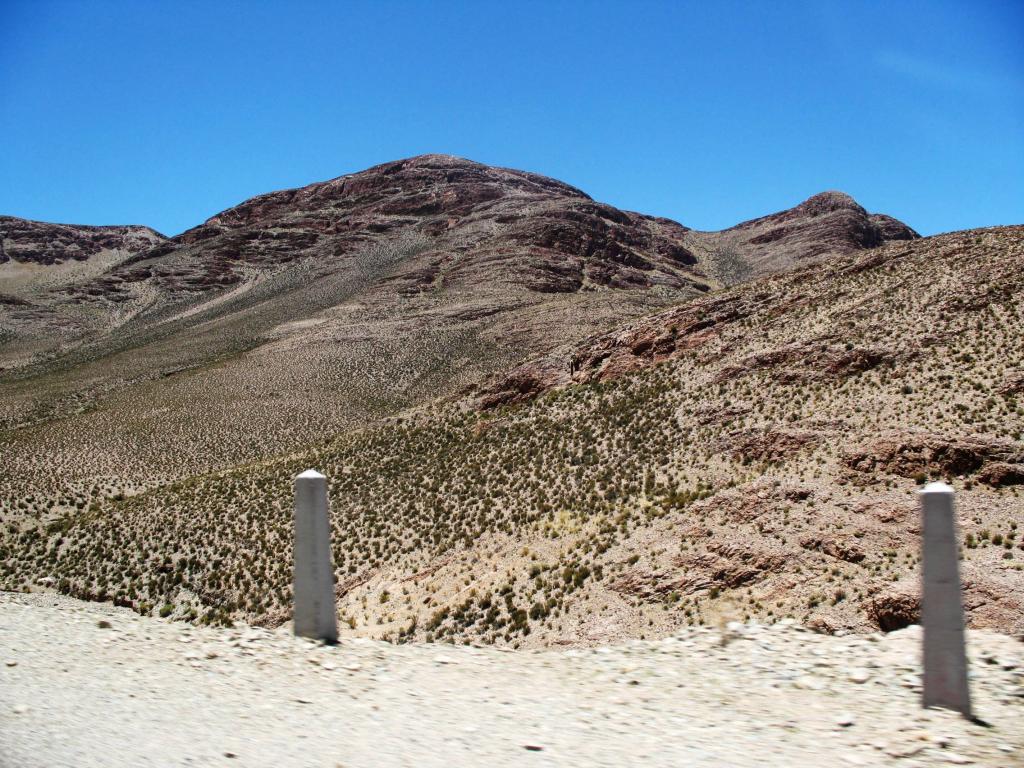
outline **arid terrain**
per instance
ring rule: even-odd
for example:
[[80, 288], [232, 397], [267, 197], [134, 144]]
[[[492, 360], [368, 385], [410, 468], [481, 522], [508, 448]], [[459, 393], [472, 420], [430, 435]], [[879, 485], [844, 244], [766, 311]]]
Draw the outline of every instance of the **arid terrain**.
[[999, 227], [920, 238], [907, 226], [835, 192], [819, 194], [791, 209], [719, 232], [698, 232], [671, 221], [620, 211], [546, 177], [431, 154], [248, 201], [172, 239], [139, 229], [119, 230], [87, 259], [61, 258], [57, 231], [2, 219], [5, 265], [64, 269], [54, 280], [0, 281], [0, 518], [0, 587], [54, 591], [194, 623], [281, 626], [291, 617], [291, 477], [312, 466], [330, 478], [336, 587], [343, 637], [544, 647], [667, 637], [685, 627], [788, 619], [819, 630], [894, 631], [918, 621], [919, 538], [915, 490], [930, 477], [948, 480], [957, 488], [968, 626], [1024, 634], [1024, 337], [1024, 227]]
[[796, 766], [1024, 766], [1024, 645], [1002, 634], [972, 630], [968, 634], [975, 722], [949, 711], [920, 709], [919, 627], [869, 635], [826, 636], [788, 623], [685, 628], [660, 640], [637, 641], [594, 649], [550, 649], [511, 653], [499, 648], [404, 645], [349, 638], [332, 647], [257, 627], [198, 627], [53, 595], [0, 593], [0, 767], [11, 768], [165, 765], [379, 768], [397, 766]]

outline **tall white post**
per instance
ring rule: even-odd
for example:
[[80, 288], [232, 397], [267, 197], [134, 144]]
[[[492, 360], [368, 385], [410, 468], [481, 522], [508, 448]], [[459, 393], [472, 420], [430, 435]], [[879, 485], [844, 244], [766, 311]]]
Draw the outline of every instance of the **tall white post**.
[[336, 642], [338, 635], [328, 513], [327, 481], [325, 476], [311, 469], [298, 475], [295, 480], [294, 553], [294, 635], [318, 639], [330, 643]]
[[967, 674], [964, 621], [954, 511], [954, 493], [952, 487], [936, 481], [927, 485], [921, 492], [923, 551], [922, 578], [923, 674], [923, 706], [928, 707], [941, 707], [958, 711], [967, 717], [972, 717]]

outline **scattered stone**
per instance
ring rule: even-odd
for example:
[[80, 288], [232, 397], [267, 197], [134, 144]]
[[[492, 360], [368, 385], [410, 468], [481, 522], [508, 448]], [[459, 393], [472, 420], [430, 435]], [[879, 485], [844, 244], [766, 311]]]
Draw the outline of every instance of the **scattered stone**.
[[109, 621], [105, 620], [99, 620], [97, 623], [98, 628], [103, 629], [111, 629], [112, 625]]
[[809, 675], [805, 675], [795, 680], [793, 684], [796, 688], [804, 690], [812, 690], [816, 691], [824, 689], [825, 685], [823, 681], [815, 677]]
[[852, 682], [860, 684], [866, 682], [871, 678], [871, 674], [869, 670], [862, 668], [858, 668], [851, 671], [848, 676], [848, 679]]
[[886, 754], [891, 757], [898, 758], [905, 758], [914, 756], [925, 750], [925, 745], [913, 744], [911, 745], [897, 745], [891, 746], [886, 750]]
[[[0, 596], [0, 633], [11, 650], [23, 649], [33, 637], [32, 676], [10, 674], [0, 689], [0, 704], [8, 713], [9, 729], [19, 739], [42, 722], [60, 729], [68, 720], [67, 704], [51, 690], [75, 691], [83, 676], [107, 664], [116, 692], [103, 687], [89, 705], [98, 717], [119, 698], [144, 713], [173, 711], [182, 724], [193, 728], [205, 754], [247, 763], [251, 759], [225, 750], [222, 742], [249, 739], [247, 753], [260, 748], [262, 735], [296, 738], [310, 716], [349, 719], [359, 736], [386, 731], [414, 700], [419, 713], [409, 736], [417, 748], [434, 749], [440, 744], [514, 746], [533, 752], [548, 752], [549, 728], [560, 736], [545, 760], [576, 753], [584, 743], [600, 749], [607, 742], [616, 765], [627, 733], [643, 744], [664, 740], [664, 756], [633, 755], [653, 768], [692, 754], [699, 764], [701, 750], [755, 740], [769, 763], [803, 768], [823, 764], [862, 766], [1010, 765], [1024, 747], [1024, 737], [1016, 727], [1020, 705], [1006, 696], [1007, 688], [1019, 686], [1020, 674], [1003, 668], [1006, 662], [1024, 663], [1024, 646], [996, 633], [971, 631], [972, 683], [991, 729], [980, 728], [949, 711], [920, 709], [920, 698], [899, 686], [905, 663], [913, 671], [921, 636], [912, 632], [888, 635], [876, 644], [856, 635], [840, 638], [746, 624], [745, 637], [724, 651], [717, 645], [718, 630], [685, 630], [670, 645], [660, 640], [577, 650], [503, 653], [495, 649], [450, 648], [441, 653], [427, 645], [389, 646], [345, 641], [344, 652], [312, 651], [306, 643], [268, 641], [255, 649], [255, 663], [225, 649], [231, 638], [206, 627], [192, 630], [197, 644], [183, 649], [176, 644], [182, 628], [161, 622], [159, 631], [133, 632], [130, 619], [118, 623], [117, 643], [96, 643], [90, 627], [103, 613], [93, 612], [59, 641], [40, 632], [52, 616], [33, 627]], [[211, 719], [209, 733], [202, 715], [177, 705], [199, 685], [215, 704], [233, 712], [230, 722]], [[341, 679], [318, 672], [336, 666], [366, 673]], [[202, 659], [211, 647], [220, 653], [216, 676]], [[55, 744], [44, 756], [53, 765], [69, 745]], [[322, 746], [324, 735], [304, 730], [308, 745]], [[578, 699], [547, 695], [566, 690], [578, 691]], [[129, 726], [142, 743], [142, 721]], [[196, 663], [194, 670], [181, 660], [186, 651]], [[859, 686], [850, 682], [867, 676], [873, 684]], [[982, 655], [999, 660], [995, 665], [981, 662]], [[398, 744], [384, 744], [396, 756]], [[452, 663], [437, 667], [438, 656]]]
[[955, 764], [961, 765], [970, 764], [974, 762], [973, 760], [958, 753], [951, 752], [947, 752], [942, 755], [946, 761]]

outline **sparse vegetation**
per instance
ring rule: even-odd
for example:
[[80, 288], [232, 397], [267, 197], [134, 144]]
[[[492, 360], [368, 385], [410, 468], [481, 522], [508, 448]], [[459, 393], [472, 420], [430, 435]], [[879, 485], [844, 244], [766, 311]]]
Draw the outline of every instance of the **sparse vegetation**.
[[[979, 245], [971, 232], [901, 243], [726, 290], [626, 327], [633, 347], [581, 346], [598, 362], [574, 371], [575, 383], [482, 411], [469, 399], [433, 399], [516, 359], [480, 327], [438, 326], [399, 339], [345, 340], [347, 352], [312, 350], [281, 360], [237, 347], [221, 361], [102, 397], [71, 394], [89, 366], [2, 385], [19, 396], [4, 410], [0, 584], [20, 590], [50, 578], [61, 592], [206, 624], [228, 624], [237, 619], [272, 625], [288, 620], [291, 595], [291, 477], [312, 465], [330, 477], [334, 555], [342, 620], [351, 632], [400, 641], [500, 643], [517, 646], [665, 633], [682, 624], [792, 617], [825, 628], [869, 628], [875, 599], [917, 578], [916, 539], [910, 531], [916, 485], [936, 477], [961, 482], [965, 564], [982, 584], [986, 570], [999, 567], [1019, 590], [1024, 583], [1012, 563], [1020, 487], [992, 480], [1021, 448], [1024, 415], [1016, 386], [1024, 357], [1020, 229], [988, 230]], [[228, 394], [255, 389], [244, 414], [230, 402], [212, 419], [209, 394], [219, 386]], [[24, 406], [36, 398], [81, 407], [81, 412], [28, 418]], [[946, 453], [913, 449], [940, 428], [942, 440], [964, 440]], [[444, 302], [413, 297], [401, 317], [443, 310]], [[1009, 594], [982, 618], [1013, 616], [1017, 604]], [[66, 446], [100, 446], [75, 465]], [[525, 311], [499, 327], [508, 334]]]

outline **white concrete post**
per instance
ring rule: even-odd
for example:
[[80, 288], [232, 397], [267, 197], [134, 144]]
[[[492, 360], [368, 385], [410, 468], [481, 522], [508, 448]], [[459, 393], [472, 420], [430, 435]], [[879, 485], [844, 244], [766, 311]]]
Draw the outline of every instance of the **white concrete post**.
[[330, 643], [336, 642], [338, 635], [328, 513], [327, 481], [325, 476], [311, 469], [298, 475], [295, 480], [294, 555], [294, 635], [318, 639]]
[[928, 707], [941, 707], [958, 711], [966, 717], [972, 717], [967, 674], [964, 621], [954, 511], [954, 493], [952, 488], [944, 483], [932, 482], [921, 491], [923, 551], [922, 578], [923, 676], [923, 706]]

